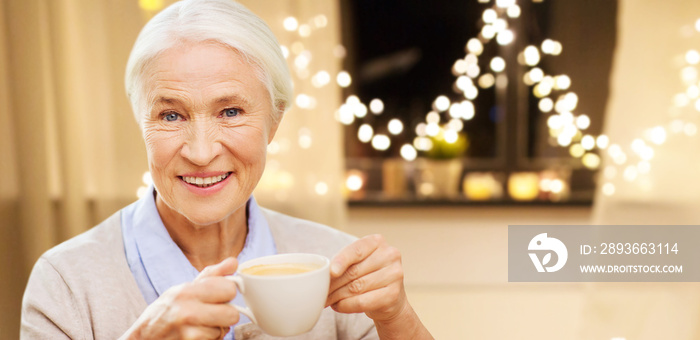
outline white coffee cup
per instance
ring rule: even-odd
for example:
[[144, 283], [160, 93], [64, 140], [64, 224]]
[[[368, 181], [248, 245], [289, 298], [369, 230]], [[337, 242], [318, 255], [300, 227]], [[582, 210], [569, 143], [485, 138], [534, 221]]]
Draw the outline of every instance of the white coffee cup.
[[[247, 307], [234, 305], [239, 312], [245, 315], [266, 333], [273, 336], [292, 336], [302, 334], [311, 330], [318, 320], [326, 302], [330, 282], [329, 259], [321, 255], [300, 253], [271, 255], [247, 261], [239, 265], [237, 274], [226, 277], [237, 284], [238, 293], [242, 294]], [[265, 276], [248, 274], [240, 271], [253, 266], [268, 264], [287, 264], [285, 263], [306, 264], [319, 268], [304, 273], [274, 276]]]

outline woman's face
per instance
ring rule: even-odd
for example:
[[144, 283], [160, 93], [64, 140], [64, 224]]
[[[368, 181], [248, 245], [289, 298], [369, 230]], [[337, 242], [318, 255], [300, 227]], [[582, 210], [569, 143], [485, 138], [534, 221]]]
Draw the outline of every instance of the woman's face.
[[254, 69], [243, 57], [233, 50], [214, 43], [196, 43], [171, 48], [155, 59], [145, 73], [145, 97], [143, 131], [151, 174], [160, 199], [171, 209], [198, 225], [206, 225], [221, 221], [244, 206], [264, 171], [267, 145], [273, 138], [277, 125], [268, 91], [258, 78]]

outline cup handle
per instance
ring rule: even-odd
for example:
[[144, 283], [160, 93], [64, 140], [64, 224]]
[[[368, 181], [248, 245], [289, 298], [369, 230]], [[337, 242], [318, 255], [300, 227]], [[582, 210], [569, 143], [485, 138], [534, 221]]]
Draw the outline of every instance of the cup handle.
[[[241, 277], [236, 275], [232, 275], [228, 276], [225, 276], [225, 278], [234, 282], [240, 294], [245, 294], [245, 289], [243, 281]], [[232, 305], [241, 313], [248, 317], [254, 324], [258, 324], [256, 319], [252, 312], [249, 308], [236, 305], [231, 302], [231, 306]]]

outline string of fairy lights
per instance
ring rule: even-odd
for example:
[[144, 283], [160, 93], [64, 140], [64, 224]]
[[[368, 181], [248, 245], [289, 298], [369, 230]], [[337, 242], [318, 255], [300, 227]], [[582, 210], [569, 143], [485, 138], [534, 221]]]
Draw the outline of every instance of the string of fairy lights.
[[[669, 133], [695, 136], [698, 128], [694, 123], [676, 117], [664, 126], [651, 127], [625, 147], [618, 143], [612, 143], [606, 135], [585, 132], [592, 125], [589, 115], [575, 112], [580, 98], [570, 89], [572, 81], [566, 74], [548, 74], [540, 65], [544, 58], [559, 56], [563, 50], [562, 43], [552, 39], [544, 39], [540, 44], [527, 46], [518, 53], [517, 63], [526, 68], [522, 81], [538, 100], [538, 109], [546, 118], [549, 134], [558, 146], [567, 148], [571, 156], [580, 160], [585, 167], [594, 170], [600, 167], [601, 159], [598, 153], [606, 151], [611, 161], [602, 171], [602, 194], [610, 196], [617, 190], [611, 180], [619, 176], [630, 183], [651, 171], [651, 163], [657, 147], [665, 142]], [[451, 70], [455, 78], [453, 88], [459, 97], [442, 94], [435, 98], [425, 120], [412, 127], [407, 125], [399, 118], [390, 119], [385, 129], [368, 123], [359, 124], [356, 136], [361, 143], [368, 143], [377, 151], [388, 151], [394, 137], [407, 134], [414, 135], [411, 142], [400, 146], [400, 156], [407, 161], [414, 161], [420, 152], [430, 151], [436, 138], [447, 143], [456, 143], [464, 127], [477, 113], [474, 104], [481, 92], [493, 87], [504, 88], [508, 82], [505, 72], [507, 67], [505, 59], [498, 55], [488, 58], [482, 54], [489, 43], [504, 46], [514, 43], [519, 35], [510, 27], [522, 14], [516, 0], [477, 0], [487, 5], [481, 16], [482, 26], [478, 36], [469, 39], [465, 45], [465, 56], [456, 60]], [[347, 89], [352, 83], [352, 75], [344, 70], [334, 73], [321, 69], [314, 69], [315, 56], [303, 41], [319, 30], [328, 27], [328, 18], [321, 13], [301, 22], [294, 16], [285, 17], [281, 27], [294, 35], [290, 43], [281, 45], [282, 53], [289, 63], [295, 83], [308, 82], [317, 90], [331, 85]], [[680, 73], [685, 91], [674, 96], [673, 103], [676, 108], [693, 108], [700, 112], [700, 85], [698, 81], [700, 52], [690, 49], [685, 54], [685, 64]], [[384, 114], [384, 102], [379, 98], [374, 98], [365, 104], [357, 95], [349, 95], [335, 112], [335, 119], [343, 125], [350, 125], [370, 115]], [[311, 94], [302, 92], [295, 95], [294, 103], [300, 110], [316, 110], [319, 99]], [[268, 145], [268, 153], [274, 155], [291, 150], [292, 143], [287, 138], [273, 141]], [[302, 126], [298, 132], [297, 147], [306, 150], [312, 146], [312, 130]], [[139, 4], [144, 11], [152, 13], [164, 8], [164, 0], [139, 0]], [[271, 185], [290, 188], [293, 182], [293, 175], [282, 170]], [[348, 176], [345, 186], [354, 191], [362, 186], [361, 175]], [[338, 59], [345, 58], [346, 52], [342, 45], [338, 45], [325, 52]], [[328, 183], [319, 181], [313, 184], [313, 189], [319, 196], [328, 193]], [[147, 171], [142, 178], [146, 187], [153, 182]], [[138, 189], [139, 197], [147, 191], [143, 186]], [[695, 24], [695, 29], [700, 33], [700, 18]], [[386, 129], [387, 133], [376, 133]], [[275, 161], [269, 164], [274, 168]], [[531, 0], [536, 3], [543, 0]]]
[[[647, 128], [642, 135], [632, 140], [625, 149], [619, 144], [612, 143], [607, 150], [611, 163], [605, 166], [602, 173], [603, 182], [601, 186], [602, 193], [607, 196], [613, 196], [617, 190], [613, 180], [620, 175], [625, 182], [634, 182], [643, 176], [649, 174], [652, 168], [651, 163], [659, 146], [663, 145], [671, 136], [681, 136], [692, 137], [698, 134], [698, 126], [690, 120], [700, 112], [700, 51], [691, 48], [686, 50], [682, 55], [682, 61], [679, 71], [679, 75], [684, 91], [677, 93], [672, 100], [673, 113], [667, 123]], [[700, 19], [696, 19], [692, 31], [700, 34]]]

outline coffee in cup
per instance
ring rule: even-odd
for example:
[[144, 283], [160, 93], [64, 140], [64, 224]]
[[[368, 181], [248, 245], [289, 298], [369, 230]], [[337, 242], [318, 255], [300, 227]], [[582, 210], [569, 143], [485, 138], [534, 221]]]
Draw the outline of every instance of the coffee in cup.
[[262, 276], [271, 276], [290, 275], [299, 274], [315, 270], [320, 268], [320, 265], [305, 263], [281, 263], [279, 264], [264, 264], [256, 265], [240, 270], [240, 273]]
[[247, 306], [243, 307], [234, 305], [239, 312], [245, 315], [266, 333], [273, 336], [292, 336], [302, 334], [311, 330], [317, 322], [325, 306], [330, 282], [329, 259], [321, 255], [301, 253], [281, 254], [258, 258], [240, 264], [236, 275], [226, 277], [235, 283]]

